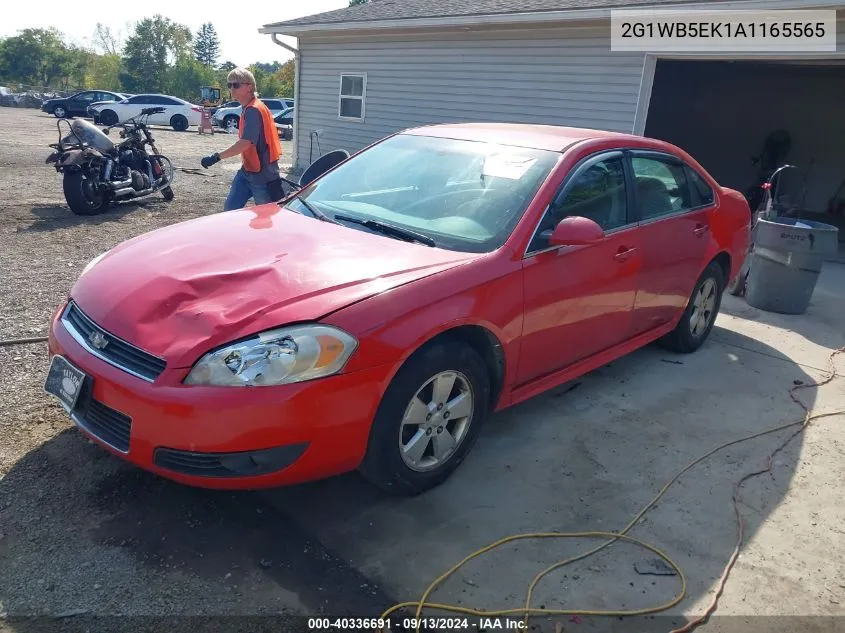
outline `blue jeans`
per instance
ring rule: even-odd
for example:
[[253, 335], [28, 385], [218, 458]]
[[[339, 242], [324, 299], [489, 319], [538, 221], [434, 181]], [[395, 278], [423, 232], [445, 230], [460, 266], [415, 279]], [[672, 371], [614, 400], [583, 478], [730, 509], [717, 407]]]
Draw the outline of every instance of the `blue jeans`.
[[236, 173], [231, 186], [230, 192], [224, 204], [224, 211], [229, 211], [239, 209], [245, 207], [249, 199], [253, 198], [256, 205], [261, 204], [265, 204], [273, 201], [270, 193], [268, 189], [265, 185], [257, 185], [249, 181], [243, 169], [239, 169]]

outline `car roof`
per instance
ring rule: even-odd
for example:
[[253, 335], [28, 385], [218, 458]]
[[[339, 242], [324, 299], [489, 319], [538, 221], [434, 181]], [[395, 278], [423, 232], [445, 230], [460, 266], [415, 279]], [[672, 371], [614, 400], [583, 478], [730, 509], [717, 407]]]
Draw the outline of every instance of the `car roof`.
[[498, 123], [478, 123], [441, 124], [412, 128], [401, 132], [405, 134], [488, 142], [496, 144], [511, 145], [560, 152], [576, 143], [591, 140], [611, 140], [626, 144], [630, 142], [640, 146], [645, 142], [656, 148], [665, 146], [661, 142], [649, 143], [650, 139], [630, 134], [595, 129], [533, 124]]

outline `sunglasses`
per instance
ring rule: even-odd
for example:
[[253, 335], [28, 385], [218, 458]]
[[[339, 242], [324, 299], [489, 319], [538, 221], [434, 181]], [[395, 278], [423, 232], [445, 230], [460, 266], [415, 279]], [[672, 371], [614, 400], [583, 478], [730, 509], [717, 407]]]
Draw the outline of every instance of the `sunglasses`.
[[229, 89], [237, 89], [241, 87], [242, 83], [240, 82], [230, 82], [227, 84]]

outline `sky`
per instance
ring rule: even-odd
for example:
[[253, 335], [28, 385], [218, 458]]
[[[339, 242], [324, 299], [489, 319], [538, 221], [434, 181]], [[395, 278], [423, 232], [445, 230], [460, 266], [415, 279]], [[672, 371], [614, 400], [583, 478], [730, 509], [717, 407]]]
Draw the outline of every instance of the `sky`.
[[[188, 27], [195, 34], [203, 22], [211, 22], [216, 29], [221, 46], [220, 62], [228, 61], [243, 67], [255, 62], [283, 62], [293, 57], [289, 51], [273, 43], [271, 36], [258, 33], [258, 29], [265, 24], [284, 21], [346, 7], [349, 0], [303, 0], [299, 2], [284, 0], [276, 3], [256, 2], [244, 6], [233, 0], [208, 0], [204, 2], [172, 0], [163, 3], [121, 2], [114, 5], [114, 11], [97, 11], [94, 5], [79, 4], [70, 7], [66, 0], [38, 0], [35, 10], [26, 3], [6, 2], [0, 22], [0, 37], [16, 35], [21, 29], [55, 27], [66, 35], [67, 41], [90, 46], [97, 22], [101, 22], [124, 39], [131, 31], [131, 23], [158, 13]], [[280, 37], [286, 43], [296, 46], [296, 38]]]

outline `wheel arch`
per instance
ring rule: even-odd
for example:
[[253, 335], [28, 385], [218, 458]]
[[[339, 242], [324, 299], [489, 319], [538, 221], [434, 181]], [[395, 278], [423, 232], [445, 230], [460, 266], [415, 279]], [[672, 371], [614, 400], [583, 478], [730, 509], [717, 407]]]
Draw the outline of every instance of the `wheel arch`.
[[723, 280], [725, 285], [727, 285], [731, 279], [732, 269], [732, 259], [729, 253], [725, 251], [721, 251], [712, 258], [708, 264], [715, 263], [719, 265], [723, 273]]
[[451, 342], [461, 342], [467, 344], [478, 353], [484, 362], [490, 378], [491, 384], [489, 407], [491, 411], [495, 410], [503, 391], [506, 373], [506, 357], [502, 343], [494, 332], [483, 325], [468, 323], [452, 325], [430, 336], [419, 345], [399, 363], [396, 374], [403, 367], [428, 349], [439, 344], [447, 344]]

